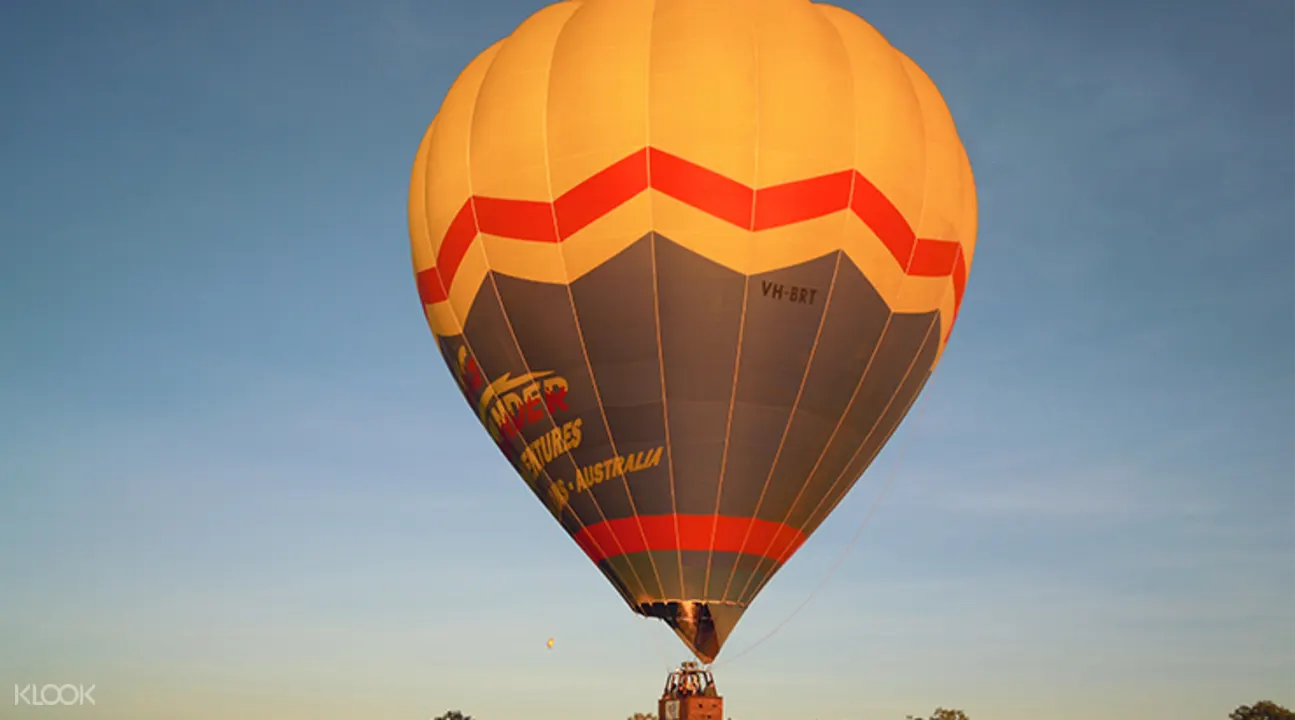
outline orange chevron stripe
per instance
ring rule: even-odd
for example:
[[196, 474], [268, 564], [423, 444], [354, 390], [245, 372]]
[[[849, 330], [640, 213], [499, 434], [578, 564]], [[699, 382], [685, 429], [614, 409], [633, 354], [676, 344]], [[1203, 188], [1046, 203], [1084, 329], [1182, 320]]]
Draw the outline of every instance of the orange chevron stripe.
[[901, 213], [880, 190], [854, 169], [756, 190], [720, 174], [650, 146], [636, 152], [587, 179], [550, 203], [474, 196], [468, 199], [447, 228], [437, 254], [437, 265], [417, 274], [418, 293], [425, 305], [446, 300], [448, 290], [468, 249], [479, 233], [534, 242], [559, 243], [649, 188], [656, 190], [722, 220], [753, 232], [810, 220], [849, 208], [876, 234], [908, 276], [952, 277], [954, 288], [954, 319], [961, 305], [968, 271], [959, 242], [918, 237]]

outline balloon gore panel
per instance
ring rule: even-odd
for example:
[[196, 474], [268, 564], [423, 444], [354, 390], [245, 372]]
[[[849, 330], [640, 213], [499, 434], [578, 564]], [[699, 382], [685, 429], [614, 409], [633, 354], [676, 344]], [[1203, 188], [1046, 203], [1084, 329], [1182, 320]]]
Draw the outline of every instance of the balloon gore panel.
[[875, 454], [916, 396], [933, 365], [940, 335], [939, 313], [893, 314], [853, 264], [840, 252], [748, 279], [651, 232], [567, 287], [490, 273], [478, 292], [461, 335], [439, 337], [442, 353], [479, 418], [522, 478], [637, 612], [669, 621], [701, 657], [713, 657], [745, 607], [858, 477], [851, 469]]

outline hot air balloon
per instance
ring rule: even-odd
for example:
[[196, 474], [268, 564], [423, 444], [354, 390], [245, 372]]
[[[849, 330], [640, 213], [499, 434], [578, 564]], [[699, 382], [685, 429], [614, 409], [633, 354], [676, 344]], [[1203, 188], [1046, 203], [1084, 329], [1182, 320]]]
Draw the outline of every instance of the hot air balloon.
[[578, 0], [545, 7], [471, 61], [453, 83], [421, 142], [412, 170], [408, 221], [418, 292], [436, 342], [472, 411], [525, 483], [636, 613], [665, 620], [703, 663], [713, 661], [746, 608], [845, 496], [896, 429], [936, 366], [957, 316], [976, 244], [977, 204], [971, 167], [945, 102], [927, 75], [862, 19], [838, 7], [801, 0]]

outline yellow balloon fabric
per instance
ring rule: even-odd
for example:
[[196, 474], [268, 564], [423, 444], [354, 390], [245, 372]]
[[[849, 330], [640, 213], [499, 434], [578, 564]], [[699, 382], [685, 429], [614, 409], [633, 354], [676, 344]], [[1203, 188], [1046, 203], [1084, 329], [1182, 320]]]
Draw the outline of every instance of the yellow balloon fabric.
[[524, 480], [636, 612], [666, 620], [702, 661], [713, 661], [747, 605], [853, 486], [906, 414], [941, 356], [960, 305], [975, 249], [978, 205], [971, 168], [945, 101], [925, 73], [863, 20], [845, 10], [804, 0], [584, 0], [545, 7], [472, 61], [453, 84], [417, 151], [408, 202], [412, 258], [423, 308], [441, 351], [473, 411]]

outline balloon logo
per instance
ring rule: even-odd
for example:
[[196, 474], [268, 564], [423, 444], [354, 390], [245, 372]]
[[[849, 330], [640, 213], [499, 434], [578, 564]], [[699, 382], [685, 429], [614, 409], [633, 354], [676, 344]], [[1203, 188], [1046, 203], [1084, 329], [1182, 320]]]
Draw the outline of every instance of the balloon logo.
[[663, 619], [704, 663], [713, 661], [746, 608], [849, 491], [900, 423], [937, 365], [960, 307], [975, 248], [978, 206], [971, 167], [945, 102], [927, 75], [862, 19], [842, 9], [805, 0], [579, 0], [543, 8], [468, 64], [449, 91], [416, 152], [410, 192], [409, 227], [418, 291], [435, 340], [470, 409], [523, 480], [636, 614]]

